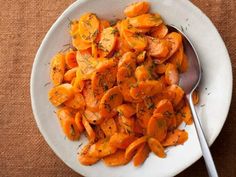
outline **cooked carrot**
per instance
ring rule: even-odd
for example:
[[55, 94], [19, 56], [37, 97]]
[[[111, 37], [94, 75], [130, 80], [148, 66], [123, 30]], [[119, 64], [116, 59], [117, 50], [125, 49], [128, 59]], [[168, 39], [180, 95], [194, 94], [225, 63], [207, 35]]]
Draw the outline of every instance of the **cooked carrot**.
[[137, 86], [132, 87], [130, 90], [130, 95], [135, 99], [139, 99], [147, 97], [152, 96], [159, 93], [163, 90], [163, 86], [161, 82], [154, 80], [149, 80], [145, 81], [140, 81], [137, 85]]
[[122, 55], [126, 53], [127, 52], [131, 51], [132, 48], [130, 46], [124, 38], [123, 36], [119, 36], [117, 39], [116, 48], [116, 53], [118, 53]]
[[79, 91], [79, 93], [83, 91], [85, 85], [85, 81], [79, 76], [78, 77], [78, 72], [79, 74], [81, 70], [78, 68], [76, 72], [76, 76], [77, 75], [73, 80], [73, 82], [71, 82], [71, 83], [73, 87], [73, 91], [76, 93], [78, 93]]
[[153, 115], [150, 119], [148, 123], [147, 130], [147, 135], [148, 135], [155, 138], [159, 141], [161, 142], [162, 141], [165, 139], [167, 132], [167, 128], [168, 128], [166, 119], [162, 114], [158, 113], [157, 113]]
[[183, 58], [183, 60], [181, 65], [180, 70], [182, 73], [187, 72], [188, 68], [188, 59], [186, 55], [184, 53]]
[[76, 93], [75, 95], [74, 93], [74, 97], [70, 99], [63, 103], [68, 107], [70, 107], [74, 109], [79, 109], [83, 110], [85, 106], [85, 101], [83, 95], [79, 93]]
[[79, 21], [78, 20], [74, 20], [70, 22], [70, 31], [69, 32], [72, 37], [77, 33], [78, 33], [79, 25]]
[[168, 29], [166, 25], [162, 23], [163, 24], [158, 25], [160, 26], [154, 27], [151, 31], [151, 36], [156, 38], [163, 39], [168, 33]]
[[118, 133], [116, 133], [112, 135], [110, 139], [110, 142], [109, 142], [111, 146], [113, 146], [119, 149], [125, 149], [136, 139], [134, 135], [132, 134]]
[[182, 99], [184, 95], [184, 92], [182, 88], [177, 85], [172, 85], [167, 88], [167, 93], [168, 91], [171, 95], [172, 92], [172, 100], [171, 100], [174, 106], [178, 105]]
[[97, 43], [93, 42], [92, 45], [91, 49], [92, 51], [92, 57], [95, 59], [97, 59], [98, 55], [98, 48]]
[[103, 30], [101, 34], [101, 38], [98, 44], [99, 53], [100, 57], [107, 57], [113, 50], [116, 44], [117, 38], [117, 29], [113, 27], [108, 27]]
[[148, 138], [147, 136], [143, 136], [134, 141], [126, 148], [125, 157], [127, 159], [131, 159], [135, 152], [140, 146], [146, 142], [147, 142]]
[[50, 101], [54, 106], [58, 106], [65, 102], [66, 101], [72, 98], [74, 94], [73, 92], [72, 85], [70, 84], [62, 84], [53, 88], [49, 91], [48, 96]]
[[143, 144], [137, 151], [138, 152], [134, 155], [133, 160], [133, 162], [134, 166], [138, 166], [142, 165], [147, 158], [149, 154], [150, 150], [147, 144]]
[[90, 142], [94, 142], [96, 137], [95, 133], [91, 126], [85, 117], [83, 115], [82, 120], [82, 122], [84, 127], [86, 131]]
[[101, 124], [100, 126], [102, 130], [106, 136], [106, 137], [110, 137], [116, 133], [117, 131], [117, 126], [115, 120], [113, 118], [109, 118], [109, 119], [104, 120]]
[[74, 68], [73, 68], [65, 72], [64, 77], [63, 81], [64, 80], [66, 82], [70, 83], [76, 76], [76, 72], [78, 68], [76, 67]]
[[135, 56], [136, 57], [135, 53], [131, 52], [128, 52], [124, 54], [119, 61], [118, 66], [118, 68], [125, 67], [127, 67], [129, 69], [130, 73], [134, 73], [136, 66], [136, 60]]
[[101, 40], [101, 35], [103, 30], [106, 28], [110, 27], [110, 25], [109, 21], [105, 20], [100, 20], [99, 31], [95, 40], [96, 44], [97, 43]]
[[167, 63], [167, 67], [165, 73], [165, 77], [166, 83], [170, 85], [177, 84], [178, 84], [179, 80], [179, 76], [178, 71], [175, 65], [174, 65], [170, 63], [168, 65]]
[[179, 48], [173, 55], [169, 60], [169, 62], [176, 66], [177, 69], [180, 69], [183, 61], [184, 53], [183, 44], [181, 44]]
[[98, 124], [102, 123], [103, 120], [104, 122], [104, 118], [102, 117], [101, 116], [98, 112], [94, 112], [87, 109], [86, 109], [83, 114], [83, 117], [85, 117], [87, 121], [91, 124], [97, 125]]
[[59, 120], [59, 121], [73, 118], [75, 117], [77, 111], [74, 110], [74, 109], [67, 107], [63, 107], [59, 109], [58, 109], [56, 113]]
[[146, 51], [143, 51], [139, 53], [137, 57], [137, 63], [139, 63], [139, 64], [143, 62], [144, 62], [146, 55]]
[[122, 20], [121, 25], [122, 31], [123, 29], [122, 33], [127, 32], [134, 33], [132, 34], [137, 33], [146, 33], [150, 31], [150, 28], [136, 28], [131, 25], [129, 21], [129, 19], [124, 19], [126, 20]]
[[143, 81], [151, 79], [151, 76], [147, 69], [144, 65], [141, 65], [137, 67], [135, 71], [135, 76], [138, 82], [139, 81]]
[[117, 151], [113, 154], [110, 155], [103, 158], [104, 163], [108, 166], [119, 166], [127, 164], [131, 159], [126, 159], [125, 156], [125, 151], [123, 150], [119, 150]]
[[79, 33], [81, 37], [84, 41], [91, 42], [92, 42], [96, 39], [99, 29], [99, 21], [96, 16], [95, 14], [90, 13], [86, 13], [80, 17], [79, 24]]
[[148, 12], [150, 7], [148, 2], [138, 2], [131, 4], [127, 7], [125, 8], [124, 13], [127, 17], [134, 17], [139, 15], [144, 14]]
[[163, 23], [163, 22], [159, 14], [143, 14], [141, 15], [140, 15], [136, 17], [131, 18], [130, 17], [129, 22], [133, 27], [140, 28], [148, 28], [158, 26]]
[[76, 140], [78, 140], [80, 137], [80, 131], [75, 122], [75, 119], [73, 118], [69, 118], [71, 119], [63, 119], [60, 121], [61, 123], [62, 128], [67, 138], [73, 141]]
[[52, 83], [56, 86], [60, 85], [62, 83], [65, 71], [65, 57], [64, 55], [59, 53], [60, 54], [55, 55], [52, 60], [50, 64], [50, 76]]
[[192, 99], [195, 106], [196, 105], [199, 103], [199, 92], [195, 90], [192, 95]]
[[99, 100], [96, 99], [93, 93], [92, 86], [90, 81], [86, 81], [85, 86], [82, 92], [84, 96], [86, 105], [86, 107], [88, 110], [97, 112], [99, 109]]
[[166, 64], [160, 64], [156, 66], [155, 71], [156, 73], [160, 74], [164, 74], [166, 72], [167, 66]]
[[100, 125], [98, 125], [94, 127], [94, 131], [96, 135], [96, 140], [101, 139], [107, 138], [106, 137], [106, 136], [102, 129], [101, 129]]
[[118, 86], [115, 86], [107, 91], [103, 96], [100, 103], [99, 108], [99, 113], [100, 113], [102, 117], [106, 117], [107, 118], [112, 117], [117, 113], [116, 109], [123, 101], [123, 97], [120, 91]]
[[89, 144], [88, 144], [84, 146], [78, 156], [78, 159], [82, 165], [84, 165], [88, 166], [92, 165], [96, 163], [101, 159], [99, 158], [93, 157], [88, 155], [88, 153], [90, 149], [91, 145]]
[[186, 102], [186, 105], [180, 110], [178, 114], [180, 115], [178, 116], [181, 116], [183, 121], [188, 125], [191, 125], [193, 122], [191, 111], [191, 110], [188, 104]]
[[138, 137], [145, 134], [146, 130], [142, 127], [140, 122], [141, 121], [137, 120], [134, 122], [134, 126], [133, 131], [137, 137]]
[[84, 131], [84, 127], [82, 121], [82, 116], [80, 112], [77, 112], [75, 116], [75, 123], [81, 133], [82, 132]]
[[120, 124], [124, 129], [126, 133], [133, 133], [134, 131], [134, 123], [135, 121], [133, 117], [131, 117], [119, 116], [119, 120]]
[[163, 58], [167, 57], [170, 51], [170, 44], [167, 40], [154, 38], [149, 36], [148, 38], [147, 36], [148, 42], [148, 48], [147, 50], [150, 56], [155, 57], [161, 59], [159, 58]]
[[136, 110], [134, 106], [131, 104], [123, 104], [119, 106], [118, 105], [117, 110], [120, 116], [121, 115], [129, 118], [130, 117], [134, 115], [135, 113], [136, 115]]
[[[92, 83], [92, 88], [94, 96], [98, 99], [101, 99], [106, 91], [113, 87], [116, 81], [117, 67], [117, 63], [112, 59], [102, 63], [96, 70], [95, 74], [92, 76], [92, 80], [91, 85]], [[109, 77], [106, 76], [110, 75], [109, 76]]]
[[80, 50], [85, 50], [91, 48], [91, 42], [85, 41], [82, 39], [79, 33], [76, 33], [72, 38], [72, 42], [73, 48], [74, 46], [77, 50], [82, 51]]
[[148, 144], [152, 152], [154, 152], [154, 155], [155, 153], [158, 157], [162, 158], [165, 158], [166, 156], [166, 152], [165, 154], [164, 149], [160, 142], [156, 139], [154, 138], [149, 138], [148, 140]]
[[88, 152], [89, 155], [96, 158], [102, 158], [104, 157], [115, 153], [117, 149], [109, 144], [109, 139], [107, 138], [103, 139], [101, 139], [96, 142], [95, 144], [91, 145], [91, 146]]
[[186, 140], [187, 142], [188, 137], [188, 133], [187, 132], [183, 130], [176, 129], [173, 131], [168, 133], [165, 141], [163, 143], [162, 141], [162, 145], [165, 147], [170, 146], [181, 144], [183, 144]]
[[66, 66], [69, 70], [70, 69], [74, 68], [78, 66], [78, 64], [76, 60], [76, 51], [71, 50], [69, 51], [65, 54], [65, 60]]

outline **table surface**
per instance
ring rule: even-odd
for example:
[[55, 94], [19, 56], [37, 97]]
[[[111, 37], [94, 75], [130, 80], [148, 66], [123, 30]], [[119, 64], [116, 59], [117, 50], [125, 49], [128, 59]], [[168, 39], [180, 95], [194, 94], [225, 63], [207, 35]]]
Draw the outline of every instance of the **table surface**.
[[[0, 76], [0, 147], [0, 176], [22, 177], [26, 176], [49, 177], [60, 176], [75, 177], [81, 177], [64, 164], [52, 151], [40, 133], [34, 120], [31, 108], [30, 98], [29, 83], [32, 64], [38, 48], [43, 38], [50, 27], [58, 17], [74, 0], [7, 0], [9, 1], [0, 0]], [[231, 59], [234, 75], [235, 77], [236, 65], [236, 1], [234, 0], [193, 0], [192, 2], [207, 14], [211, 19], [218, 29], [224, 40], [228, 49]], [[222, 131], [211, 148], [212, 153], [220, 176], [229, 177], [236, 176], [236, 117], [236, 97], [233, 95], [231, 107], [227, 120]], [[207, 176], [206, 170], [203, 159], [201, 159], [177, 176], [180, 177], [190, 176], [197, 177], [203, 177]]]

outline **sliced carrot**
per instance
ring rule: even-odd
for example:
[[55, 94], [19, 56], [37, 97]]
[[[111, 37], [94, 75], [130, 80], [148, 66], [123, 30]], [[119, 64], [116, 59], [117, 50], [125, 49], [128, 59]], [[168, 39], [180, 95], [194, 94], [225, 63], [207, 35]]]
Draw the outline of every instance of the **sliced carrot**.
[[168, 92], [172, 95], [172, 99], [171, 100], [173, 104], [174, 107], [179, 104], [182, 99], [184, 95], [184, 92], [182, 88], [177, 85], [172, 85], [167, 88], [167, 92]]
[[154, 138], [149, 138], [148, 140], [148, 144], [152, 152], [154, 152], [154, 155], [155, 153], [158, 157], [162, 158], [165, 158], [166, 156], [166, 152], [165, 154], [164, 149], [160, 142], [156, 139]]
[[88, 155], [88, 153], [90, 149], [91, 145], [89, 144], [87, 145], [85, 145], [82, 149], [78, 156], [78, 159], [82, 165], [84, 165], [88, 166], [92, 165], [96, 163], [101, 159], [99, 158], [93, 157]]
[[144, 65], [141, 65], [137, 67], [135, 71], [135, 76], [138, 82], [139, 81], [143, 81], [151, 79], [151, 75], [149, 73], [147, 69]]
[[106, 117], [107, 118], [112, 117], [117, 113], [116, 109], [123, 101], [123, 97], [120, 91], [118, 86], [115, 86], [107, 91], [103, 96], [100, 103], [99, 108], [99, 113], [100, 113], [102, 117]]
[[81, 133], [82, 132], [84, 131], [84, 127], [82, 121], [82, 116], [80, 112], [77, 112], [75, 116], [75, 123]]
[[63, 107], [59, 109], [58, 109], [56, 113], [58, 118], [59, 118], [60, 121], [63, 120], [74, 118], [76, 114], [76, 111], [74, 109], [67, 107]]
[[98, 112], [94, 112], [87, 109], [86, 109], [83, 114], [83, 115], [90, 124], [94, 124], [95, 125], [103, 123], [101, 122], [104, 121], [104, 118], [102, 117], [101, 116]]
[[78, 20], [74, 20], [70, 22], [70, 31], [69, 32], [71, 36], [74, 36], [77, 32], [78, 34], [79, 25], [79, 21]]
[[139, 64], [145, 61], [146, 53], [146, 51], [143, 51], [139, 53], [137, 57], [137, 63], [139, 63]]
[[129, 22], [129, 19], [124, 19], [126, 20], [122, 20], [121, 25], [121, 29], [122, 27], [123, 32], [138, 33], [146, 33], [151, 29], [149, 28], [136, 28], [132, 26]]
[[99, 100], [96, 99], [93, 93], [92, 86], [90, 81], [86, 81], [85, 86], [82, 92], [84, 96], [86, 105], [86, 107], [88, 110], [97, 112], [99, 109]]
[[135, 56], [136, 57], [135, 53], [131, 52], [126, 52], [128, 53], [125, 53], [119, 61], [118, 66], [118, 68], [125, 67], [127, 67], [129, 69], [130, 73], [133, 73], [135, 71], [136, 65], [136, 60]]
[[181, 116], [183, 121], [188, 125], [191, 125], [193, 122], [191, 110], [188, 104], [187, 104], [178, 112], [179, 116]]
[[119, 37], [118, 37], [116, 46], [116, 50], [117, 54], [118, 52], [122, 55], [126, 53], [127, 52], [131, 51], [132, 49], [124, 38], [125, 37], [121, 36]]
[[71, 82], [71, 83], [73, 87], [74, 92], [76, 93], [80, 92], [79, 93], [83, 91], [85, 85], [85, 81], [79, 76], [78, 77], [78, 73], [80, 73], [80, 69], [78, 68], [76, 72], [76, 76], [77, 75], [73, 80], [73, 82]]
[[135, 152], [140, 146], [146, 142], [147, 142], [148, 138], [147, 136], [143, 136], [134, 141], [126, 148], [125, 157], [127, 159], [131, 159]]
[[199, 103], [199, 92], [195, 90], [192, 95], [192, 99], [195, 106], [196, 105]]
[[67, 51], [65, 55], [65, 59], [66, 67], [69, 69], [71, 69], [78, 66], [76, 59], [76, 51], [70, 50], [68, 52]]
[[147, 38], [148, 40], [148, 48], [147, 50], [150, 56], [158, 58], [163, 58], [167, 57], [170, 51], [170, 45], [168, 41], [163, 39], [159, 39], [148, 36]]
[[99, 29], [99, 21], [95, 14], [90, 13], [86, 13], [80, 17], [79, 24], [79, 33], [81, 37], [84, 41], [91, 42], [92, 42], [96, 39]]
[[166, 25], [162, 23], [163, 24], [158, 25], [160, 26], [154, 27], [151, 31], [151, 36], [156, 38], [163, 39], [168, 33], [168, 29]]
[[109, 118], [109, 119], [104, 120], [101, 124], [100, 126], [102, 130], [106, 136], [106, 137], [110, 137], [115, 134], [118, 130], [117, 131], [117, 126], [115, 120], [113, 118]]
[[123, 116], [119, 116], [119, 120], [120, 124], [124, 129], [126, 133], [133, 133], [134, 129], [134, 123], [135, 121], [133, 117], [128, 117], [130, 118]]
[[160, 64], [156, 66], [155, 71], [156, 73], [160, 74], [164, 74], [166, 72], [167, 66], [166, 64]]
[[96, 135], [96, 139], [99, 140], [97, 139], [102, 139], [106, 138], [106, 136], [103, 131], [99, 125], [98, 125], [94, 127], [94, 131]]
[[74, 94], [73, 92], [72, 85], [70, 84], [64, 84], [57, 86], [53, 88], [49, 91], [48, 96], [50, 101], [54, 106], [58, 106], [65, 102], [66, 101], [72, 98], [73, 98]]
[[86, 41], [84, 41], [81, 37], [79, 33], [75, 33], [77, 34], [73, 35], [72, 39], [72, 43], [73, 47], [75, 47], [77, 50], [82, 51], [80, 50], [85, 50], [91, 48], [91, 44], [93, 43]]
[[110, 142], [109, 142], [111, 146], [113, 146], [119, 149], [125, 149], [136, 139], [134, 135], [132, 134], [118, 133], [116, 133], [112, 135], [110, 139]]
[[123, 150], [119, 150], [117, 151], [113, 154], [110, 155], [103, 158], [104, 163], [108, 166], [119, 166], [127, 164], [131, 159], [126, 159], [125, 156], [125, 151]]
[[101, 34], [101, 38], [98, 44], [98, 48], [100, 52], [99, 53], [100, 57], [107, 57], [113, 50], [116, 44], [117, 38], [117, 29], [114, 27], [108, 27], [103, 30]]
[[167, 67], [165, 73], [165, 77], [166, 83], [170, 85], [177, 84], [178, 84], [179, 80], [179, 76], [178, 71], [175, 65], [174, 65], [170, 63], [168, 65], [167, 63]]
[[104, 157], [115, 153], [117, 149], [109, 144], [109, 139], [107, 138], [103, 139], [101, 139], [96, 142], [95, 144], [91, 145], [91, 146], [88, 152], [89, 155], [96, 158], [102, 158]]
[[73, 68], [65, 72], [64, 77], [64, 79], [62, 79], [66, 82], [70, 82], [69, 83], [76, 77], [76, 73], [78, 68], [76, 67], [74, 68]]
[[133, 131], [137, 137], [141, 137], [139, 136], [144, 135], [146, 130], [142, 127], [140, 122], [138, 121], [140, 120], [135, 120], [134, 125]]
[[147, 135], [148, 135], [155, 138], [159, 141], [160, 141], [160, 142], [164, 140], [167, 134], [167, 123], [166, 119], [162, 114], [158, 113], [156, 114], [154, 114], [150, 119], [148, 123], [147, 130]]
[[92, 57], [95, 59], [97, 59], [98, 55], [98, 48], [97, 43], [93, 42], [92, 45], [92, 50], [91, 48], [92, 52]]
[[138, 148], [137, 152], [134, 156], [133, 158], [133, 162], [134, 166], [138, 166], [142, 165], [147, 158], [149, 154], [150, 150], [147, 144], [143, 144], [142, 146]]
[[91, 126], [85, 117], [83, 115], [82, 120], [82, 122], [84, 127], [86, 131], [90, 142], [94, 142], [96, 137], [95, 133]]
[[60, 121], [61, 123], [62, 128], [67, 138], [73, 141], [78, 140], [80, 137], [80, 131], [75, 122], [75, 119], [73, 118], [69, 118], [71, 119], [63, 119]]
[[74, 97], [70, 99], [65, 102], [64, 101], [64, 105], [67, 105], [65, 106], [70, 107], [74, 109], [79, 109], [83, 110], [85, 107], [85, 101], [83, 95], [79, 93], [75, 93], [77, 94], [74, 94]]
[[155, 95], [159, 93], [163, 90], [163, 86], [161, 82], [154, 80], [149, 80], [145, 81], [140, 81], [137, 85], [137, 86], [131, 88], [130, 91], [130, 95], [135, 99], [140, 99], [151, 96]]
[[179, 48], [173, 55], [169, 60], [169, 62], [176, 66], [177, 69], [180, 69], [183, 61], [184, 53], [183, 44], [181, 44]]
[[183, 58], [183, 60], [181, 65], [180, 70], [182, 73], [186, 72], [188, 69], [188, 59], [186, 55], [184, 53]]
[[[102, 63], [96, 70], [95, 74], [92, 76], [92, 80], [91, 85], [92, 83], [92, 89], [95, 97], [98, 99], [102, 98], [102, 97], [106, 91], [110, 89], [114, 85], [116, 81], [117, 67], [117, 63], [112, 59], [111, 59], [107, 61]], [[110, 75], [109, 76], [109, 77], [106, 76]]]
[[64, 55], [59, 53], [60, 54], [55, 55], [52, 60], [50, 64], [50, 77], [52, 81], [52, 83], [56, 86], [60, 85], [62, 82], [64, 77], [65, 69], [65, 57]]
[[139, 28], [148, 28], [158, 26], [163, 23], [163, 22], [159, 14], [143, 14], [138, 16], [137, 16], [129, 19], [129, 23], [134, 27]]
[[127, 7], [125, 8], [124, 13], [127, 17], [133, 17], [143, 14], [147, 13], [149, 10], [150, 6], [148, 2], [138, 2], [131, 4]]
[[134, 106], [131, 104], [123, 104], [117, 107], [117, 111], [120, 113], [118, 114], [129, 118], [130, 117], [134, 115], [135, 113], [136, 115], [136, 110]]
[[101, 40], [101, 36], [103, 29], [110, 27], [110, 25], [109, 21], [105, 20], [100, 20], [99, 31], [95, 40], [96, 44], [97, 43]]
[[163, 143], [162, 141], [162, 145], [165, 147], [170, 146], [181, 144], [182, 144], [187, 141], [188, 137], [188, 133], [187, 132], [183, 130], [176, 129], [173, 131], [168, 133], [165, 141]]

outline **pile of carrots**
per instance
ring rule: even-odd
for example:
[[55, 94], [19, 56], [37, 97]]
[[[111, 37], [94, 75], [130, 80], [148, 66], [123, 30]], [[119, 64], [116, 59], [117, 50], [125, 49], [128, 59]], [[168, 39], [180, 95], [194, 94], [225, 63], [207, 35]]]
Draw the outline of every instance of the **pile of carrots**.
[[[184, 52], [181, 33], [169, 32], [160, 15], [149, 13], [149, 3], [145, 2], [132, 3], [124, 9], [125, 19], [119, 20], [114, 24], [110, 24], [108, 21], [100, 19], [93, 13], [84, 13], [79, 20], [73, 20], [70, 24], [70, 32], [73, 47], [64, 53], [59, 53], [52, 59], [50, 75], [54, 87], [49, 92], [49, 100], [53, 105], [58, 107], [57, 116], [63, 131], [68, 139], [75, 141], [79, 140], [81, 134], [85, 133], [88, 139], [88, 144], [83, 147], [78, 156], [80, 163], [84, 165], [92, 165], [102, 159], [107, 166], [117, 166], [126, 164], [132, 160], [135, 166], [141, 166], [151, 151], [161, 158], [166, 157], [165, 148], [182, 144], [188, 139], [188, 132], [177, 128], [183, 121], [188, 125], [192, 123], [192, 117], [190, 109], [185, 99], [185, 94], [182, 88], [178, 86], [179, 74], [188, 71], [188, 60]], [[197, 92], [194, 92], [194, 101], [197, 105], [199, 100]]]

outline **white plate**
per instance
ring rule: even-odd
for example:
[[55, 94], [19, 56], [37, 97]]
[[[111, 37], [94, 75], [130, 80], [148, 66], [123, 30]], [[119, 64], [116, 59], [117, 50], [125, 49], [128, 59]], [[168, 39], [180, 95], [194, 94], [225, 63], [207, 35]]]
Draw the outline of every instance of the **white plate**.
[[[77, 160], [76, 156], [78, 146], [81, 142], [85, 142], [85, 138], [77, 142], [72, 142], [65, 139], [58, 123], [54, 112], [55, 108], [49, 103], [47, 94], [52, 85], [46, 85], [49, 81], [49, 63], [51, 58], [69, 42], [68, 27], [69, 19], [79, 18], [84, 12], [91, 12], [96, 13], [100, 18], [110, 19], [121, 18], [123, 15], [123, 11], [126, 5], [135, 1], [133, 0], [79, 0], [70, 6], [58, 19], [49, 31], [43, 41], [36, 56], [33, 66], [31, 78], [31, 96], [33, 112], [38, 126], [40, 130], [47, 142], [57, 155], [70, 167], [77, 172], [87, 177], [141, 177], [174, 176], [192, 164], [202, 156], [201, 151], [193, 125], [186, 127], [189, 134], [189, 140], [182, 146], [170, 148], [165, 159], [161, 159], [152, 154], [141, 167], [137, 168], [131, 163], [125, 166], [117, 167], [113, 168], [107, 167], [101, 162], [95, 165], [87, 167], [81, 165]], [[203, 70], [203, 79], [200, 87], [201, 99], [200, 106], [197, 107], [197, 111], [201, 119], [202, 125], [209, 143], [212, 144], [220, 132], [223, 125], [226, 119], [231, 100], [232, 88], [232, 72], [230, 60], [225, 45], [216, 29], [210, 20], [196, 7], [190, 2], [186, 0], [150, 0], [152, 11], [160, 13], [167, 24], [173, 24], [178, 27], [183, 28], [185, 33], [189, 36], [196, 48], [200, 58]]]

